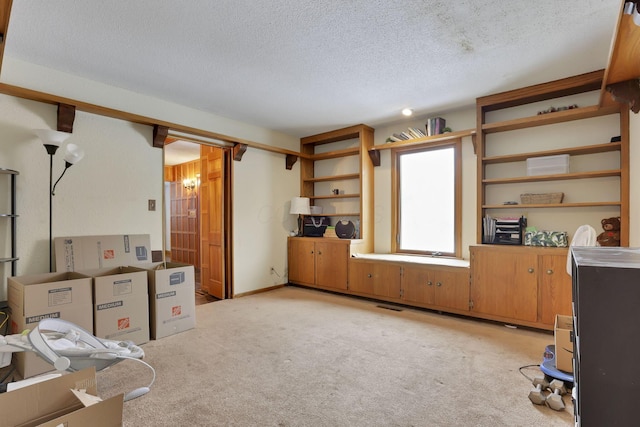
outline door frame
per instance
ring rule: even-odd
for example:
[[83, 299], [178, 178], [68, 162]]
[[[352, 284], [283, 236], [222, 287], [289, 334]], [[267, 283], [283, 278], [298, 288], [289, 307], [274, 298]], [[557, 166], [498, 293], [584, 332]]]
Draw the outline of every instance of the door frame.
[[[222, 181], [223, 189], [223, 211], [224, 215], [223, 222], [224, 245], [223, 252], [224, 260], [223, 264], [224, 272], [224, 299], [232, 299], [234, 295], [233, 253], [233, 158], [232, 147], [222, 146], [218, 144], [204, 141], [199, 137], [192, 139], [183, 135], [178, 138], [171, 137], [174, 139], [179, 139], [200, 145], [211, 146], [222, 149], [223, 173]], [[166, 240], [167, 231], [170, 232], [170, 224], [167, 230], [167, 213], [165, 208], [167, 201], [165, 192], [164, 155], [163, 157], [163, 193], [163, 246], [163, 260], [165, 260]], [[200, 229], [200, 240], [199, 244], [202, 245], [202, 234], [201, 229], [202, 225], [201, 214], [201, 210], [198, 210], [198, 221]], [[198, 205], [201, 206], [201, 193], [198, 191]], [[202, 249], [200, 249], [200, 257], [202, 257]], [[202, 259], [200, 259], [200, 265], [202, 265]]]

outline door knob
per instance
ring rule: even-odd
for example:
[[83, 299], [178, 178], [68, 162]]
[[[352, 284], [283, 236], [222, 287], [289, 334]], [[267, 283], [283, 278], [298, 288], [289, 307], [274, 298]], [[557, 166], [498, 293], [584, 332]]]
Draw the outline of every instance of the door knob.
[[430, 286], [434, 285], [433, 284], [432, 281], [427, 281], [427, 285]]
[[438, 287], [442, 286], [442, 283], [441, 282], [437, 282], [436, 285]]
[[550, 275], [551, 274], [553, 274], [553, 270], [551, 269], [549, 269], [545, 272]]
[[534, 269], [533, 268], [529, 268], [528, 271], [529, 273], [533, 273], [534, 271]]

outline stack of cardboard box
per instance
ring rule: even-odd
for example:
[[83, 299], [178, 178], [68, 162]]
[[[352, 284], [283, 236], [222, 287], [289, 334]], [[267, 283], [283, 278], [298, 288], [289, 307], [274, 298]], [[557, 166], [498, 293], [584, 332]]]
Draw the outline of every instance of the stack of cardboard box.
[[[193, 265], [173, 263], [150, 263], [150, 240], [148, 235], [119, 235], [115, 236], [95, 236], [63, 237], [55, 239], [57, 273], [8, 278], [8, 296], [11, 313], [11, 333], [20, 333], [35, 326], [42, 318], [60, 318], [76, 324], [99, 338], [120, 341], [131, 341], [138, 345], [146, 343], [150, 338], [157, 339], [195, 328], [195, 274]], [[19, 374], [25, 378], [53, 370], [52, 366], [31, 352], [14, 354], [14, 363]]]

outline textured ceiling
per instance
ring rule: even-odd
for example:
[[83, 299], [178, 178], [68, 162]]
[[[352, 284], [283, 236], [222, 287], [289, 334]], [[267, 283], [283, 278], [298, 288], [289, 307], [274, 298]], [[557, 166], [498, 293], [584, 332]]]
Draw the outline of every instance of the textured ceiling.
[[399, 120], [399, 111], [405, 107], [413, 108], [418, 116], [432, 114], [474, 104], [475, 97], [605, 68], [621, 2], [617, 0], [460, 0], [456, 1], [394, 0], [192, 0], [180, 2], [173, 0], [14, 0], [4, 55], [219, 115], [298, 136], [303, 136], [360, 123], [374, 126]]

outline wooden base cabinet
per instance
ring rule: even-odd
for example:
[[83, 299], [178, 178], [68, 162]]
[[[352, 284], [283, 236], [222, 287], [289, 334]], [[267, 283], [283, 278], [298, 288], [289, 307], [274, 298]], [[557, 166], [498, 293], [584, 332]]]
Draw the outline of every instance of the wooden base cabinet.
[[567, 248], [547, 248], [501, 245], [470, 246], [471, 258], [471, 313], [488, 319], [552, 330], [556, 314], [571, 315], [571, 278], [566, 271]]
[[457, 268], [431, 264], [427, 265], [420, 264], [352, 258], [349, 267], [349, 292], [359, 295], [382, 299], [403, 304], [459, 313], [469, 311], [469, 268]]
[[400, 299], [401, 293], [401, 266], [394, 263], [384, 263], [376, 261], [357, 259], [351, 259], [349, 269], [349, 291], [353, 293], [368, 296], [391, 298]]
[[359, 249], [361, 241], [331, 238], [292, 237], [288, 239], [288, 277], [291, 283], [324, 288], [342, 290], [347, 290], [348, 284], [348, 266], [350, 255]]
[[469, 269], [454, 268], [442, 266], [426, 265], [404, 265], [402, 276], [402, 299], [410, 304], [415, 303], [422, 306], [447, 309], [454, 309], [458, 311], [469, 311]]

